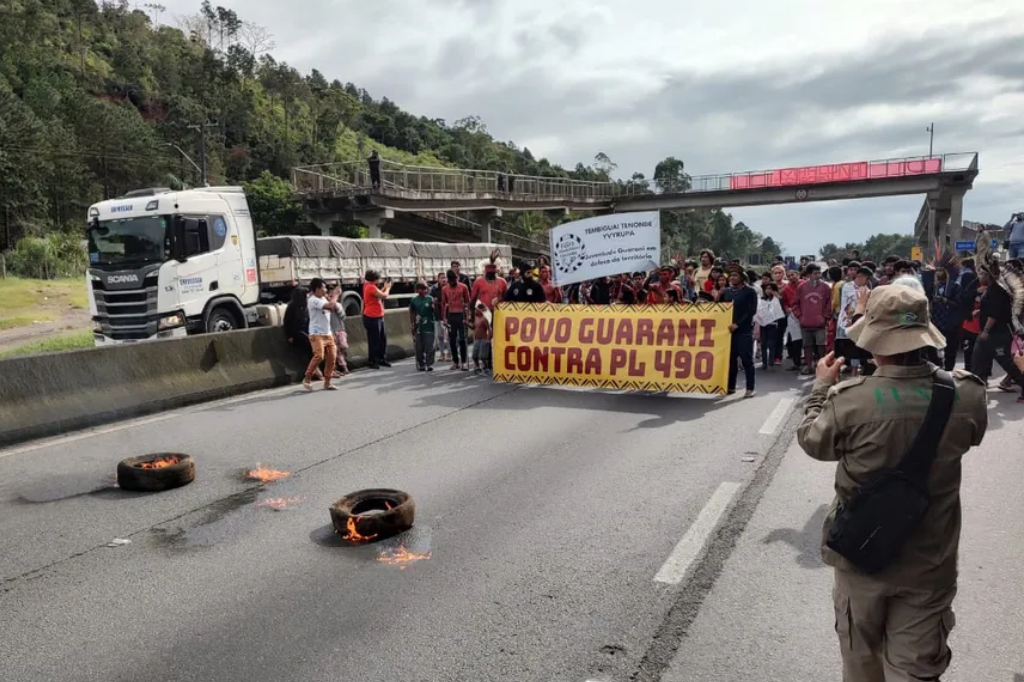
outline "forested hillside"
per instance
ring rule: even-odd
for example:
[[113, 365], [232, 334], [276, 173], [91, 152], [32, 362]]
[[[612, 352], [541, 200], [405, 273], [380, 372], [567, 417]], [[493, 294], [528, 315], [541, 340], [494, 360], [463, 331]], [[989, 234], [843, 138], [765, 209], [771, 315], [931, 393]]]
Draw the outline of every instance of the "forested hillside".
[[[62, 250], [75, 240], [48, 235], [79, 233], [89, 203], [144, 186], [195, 186], [199, 176], [185, 155], [199, 160], [199, 127], [208, 123], [208, 160], [211, 183], [244, 183], [257, 200], [261, 228], [269, 232], [293, 231], [302, 214], [290, 204], [289, 172], [294, 165], [362, 159], [374, 148], [391, 161], [598, 180], [612, 178], [617, 167], [605, 154], [567, 170], [510, 143], [493, 140], [484, 122], [471, 115], [452, 123], [404, 111], [386, 97], [376, 99], [356, 85], [313, 71], [305, 75], [272, 57], [273, 35], [232, 11], [203, 2], [194, 16], [172, 17], [159, 4], [129, 5], [128, 1], [96, 3], [92, 0], [0, 0], [0, 251], [13, 248], [26, 236], [39, 249], [43, 241]], [[740, 255], [760, 250], [762, 237], [722, 211], [682, 211], [664, 216], [666, 251], [691, 253], [704, 246]], [[668, 157], [655, 168], [651, 185], [669, 190], [686, 186], [689, 180], [681, 161]], [[541, 233], [550, 226], [543, 215], [522, 214], [512, 228], [524, 233]], [[646, 178], [637, 172], [631, 178], [644, 184]]]

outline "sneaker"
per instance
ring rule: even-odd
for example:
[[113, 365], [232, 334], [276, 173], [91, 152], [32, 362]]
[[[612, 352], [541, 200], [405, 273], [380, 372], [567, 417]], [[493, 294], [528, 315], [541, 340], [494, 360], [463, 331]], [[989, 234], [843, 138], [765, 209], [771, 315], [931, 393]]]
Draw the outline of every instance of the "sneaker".
[[748, 399], [754, 397], [757, 393], [753, 390], [746, 390], [743, 398]]
[[380, 367], [378, 364], [374, 363], [371, 363], [367, 366], [371, 369], [377, 370], [381, 368]]
[[324, 385], [324, 390], [329, 391], [335, 391], [339, 390], [337, 386], [331, 385]]
[[388, 368], [392, 367], [392, 364], [387, 360], [381, 360], [379, 364], [384, 367]]
[[736, 391], [735, 389], [730, 389], [728, 390], [727, 391], [727, 395], [733, 395], [737, 392]]
[[307, 379], [303, 381], [303, 388], [308, 392], [313, 390], [312, 384], [310, 380], [308, 379]]
[[800, 375], [804, 376], [808, 376], [814, 373], [812, 369], [809, 367], [803, 367], [800, 371]]
[[452, 364], [450, 368], [451, 371], [455, 371], [460, 369], [460, 366], [456, 363], [454, 364]]
[[428, 366], [426, 369], [427, 372], [431, 372], [434, 371], [434, 367], [432, 366]]
[[474, 368], [474, 373], [478, 375], [482, 373], [483, 369], [482, 371], [481, 367], [478, 366]]
[[464, 371], [467, 372], [469, 371], [469, 367], [468, 364], [463, 364], [461, 368], [463, 372]]
[[426, 368], [423, 366], [418, 365], [417, 368], [418, 371], [426, 371]]

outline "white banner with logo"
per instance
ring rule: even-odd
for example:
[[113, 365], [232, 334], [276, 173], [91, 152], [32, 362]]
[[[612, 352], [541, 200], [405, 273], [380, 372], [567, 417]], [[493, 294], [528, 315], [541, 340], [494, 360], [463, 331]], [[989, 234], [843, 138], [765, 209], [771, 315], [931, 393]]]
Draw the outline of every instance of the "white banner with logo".
[[549, 233], [554, 283], [561, 286], [612, 275], [642, 271], [647, 272], [657, 267], [660, 261], [660, 213], [655, 211], [605, 215], [567, 223], [552, 228]]

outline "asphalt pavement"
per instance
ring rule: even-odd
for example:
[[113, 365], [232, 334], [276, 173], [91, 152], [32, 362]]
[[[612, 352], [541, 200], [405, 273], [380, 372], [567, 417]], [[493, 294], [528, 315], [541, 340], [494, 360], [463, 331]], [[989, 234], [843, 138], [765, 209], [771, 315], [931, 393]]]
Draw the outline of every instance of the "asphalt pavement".
[[[809, 540], [818, 509], [829, 500], [829, 468], [790, 449], [801, 383], [789, 372], [760, 373], [757, 398], [719, 400], [510, 386], [444, 369], [425, 375], [404, 362], [389, 370], [359, 373], [343, 381], [339, 392], [305, 394], [291, 386], [0, 451], [0, 680], [326, 682], [551, 681], [836, 680], [827, 577]], [[955, 658], [961, 680], [1014, 680], [1004, 671], [1022, 671], [1019, 627], [1022, 503], [1019, 488], [1020, 407], [1006, 402], [984, 447], [971, 456], [984, 465], [967, 469], [964, 573]], [[361, 547], [343, 547], [330, 527], [328, 505], [343, 494], [366, 487], [397, 487], [417, 500], [417, 525], [401, 537]], [[197, 480], [184, 488], [156, 494], [134, 494], [112, 488], [114, 466], [124, 457], [157, 452], [183, 452], [196, 458]], [[264, 486], [242, 478], [259, 462], [292, 474]], [[425, 558], [402, 567], [379, 561], [402, 547]], [[281, 512], [264, 505], [273, 498], [287, 501]]]

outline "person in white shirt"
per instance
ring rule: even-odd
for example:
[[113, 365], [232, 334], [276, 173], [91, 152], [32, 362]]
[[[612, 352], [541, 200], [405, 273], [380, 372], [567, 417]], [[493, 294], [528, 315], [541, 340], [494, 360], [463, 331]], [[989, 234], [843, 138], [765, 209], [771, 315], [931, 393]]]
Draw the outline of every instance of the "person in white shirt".
[[312, 378], [321, 363], [325, 361], [324, 382], [324, 390], [337, 390], [337, 387], [331, 385], [331, 380], [334, 374], [337, 350], [331, 324], [331, 313], [340, 305], [338, 301], [341, 291], [340, 287], [336, 287], [328, 294], [324, 279], [314, 278], [310, 285], [310, 296], [307, 303], [309, 314], [309, 337], [313, 352], [313, 356], [306, 371], [303, 383], [304, 388], [308, 391], [312, 391]]
[[754, 321], [757, 325], [757, 333], [761, 342], [762, 369], [769, 370], [776, 363], [778, 346], [775, 342], [779, 333], [779, 325], [784, 323], [786, 316], [781, 303], [778, 286], [773, 282], [762, 285], [762, 295], [758, 297], [758, 306]]
[[852, 325], [859, 294], [862, 290], [869, 289], [869, 283], [875, 274], [869, 267], [861, 266], [857, 271], [853, 281], [844, 283], [841, 292], [840, 305], [836, 327], [835, 352], [836, 357], [845, 357], [851, 368], [854, 377], [861, 373], [861, 365], [868, 357], [867, 353], [858, 348], [848, 336], [847, 329]]

